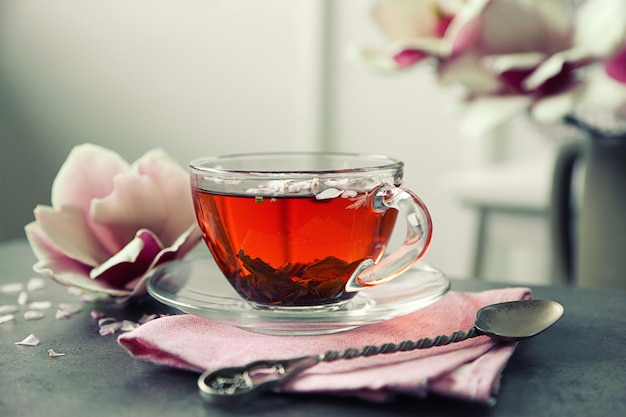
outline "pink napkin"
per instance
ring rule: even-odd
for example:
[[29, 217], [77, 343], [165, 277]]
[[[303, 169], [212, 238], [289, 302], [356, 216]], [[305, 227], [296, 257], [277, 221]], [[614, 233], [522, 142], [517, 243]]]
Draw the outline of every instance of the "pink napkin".
[[[477, 309], [489, 304], [531, 298], [530, 290], [526, 288], [508, 288], [475, 293], [449, 292], [442, 300], [422, 310], [383, 322], [336, 334], [313, 336], [278, 336], [253, 333], [224, 324], [217, 320], [188, 315], [169, 316], [151, 321], [134, 330], [119, 337], [119, 343], [136, 357], [156, 363], [201, 372], [210, 369], [242, 365], [259, 359], [284, 359], [322, 353], [328, 350], [343, 350], [350, 347], [357, 348], [367, 345], [377, 345], [449, 334], [472, 327]], [[322, 363], [301, 373], [280, 390], [290, 392], [317, 392], [353, 395], [377, 401], [391, 400], [396, 392], [424, 397], [429, 392], [487, 403], [494, 403], [502, 371], [515, 348], [516, 343], [498, 344], [485, 335], [461, 342], [434, 348]]]

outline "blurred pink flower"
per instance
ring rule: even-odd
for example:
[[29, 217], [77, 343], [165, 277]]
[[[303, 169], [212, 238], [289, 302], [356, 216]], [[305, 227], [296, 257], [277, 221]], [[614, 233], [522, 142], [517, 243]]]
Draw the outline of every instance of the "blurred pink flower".
[[625, 43], [621, 50], [616, 54], [605, 61], [605, 69], [608, 75], [612, 78], [616, 80], [621, 83], [626, 83], [626, 45]]
[[37, 206], [34, 211], [35, 221], [25, 227], [27, 238], [38, 261], [34, 266], [35, 271], [48, 276], [62, 284], [124, 298], [143, 295], [148, 272], [156, 266], [183, 257], [200, 241], [200, 234], [196, 224], [187, 173], [162, 150], [152, 150], [131, 165], [114, 152], [92, 144], [84, 144], [73, 148], [53, 182], [51, 200], [53, 206]]
[[362, 48], [357, 50], [356, 57], [372, 68], [393, 71], [409, 69], [427, 59], [435, 63], [438, 83], [445, 86], [455, 85], [463, 88], [466, 107], [464, 130], [470, 135], [479, 135], [503, 123], [523, 111], [528, 111], [539, 121], [557, 121], [570, 114], [576, 105], [589, 93], [583, 69], [594, 63], [605, 62], [607, 74], [618, 80], [626, 76], [624, 53], [618, 55], [618, 47], [626, 42], [626, 0], [588, 0], [574, 11], [565, 0], [522, 1], [518, 0], [376, 0], [371, 8], [373, 17], [387, 39], [387, 45], [383, 49]]

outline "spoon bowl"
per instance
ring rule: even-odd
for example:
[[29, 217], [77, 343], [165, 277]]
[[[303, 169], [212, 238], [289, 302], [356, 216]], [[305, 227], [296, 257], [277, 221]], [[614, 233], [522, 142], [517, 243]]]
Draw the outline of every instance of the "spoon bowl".
[[497, 340], [508, 341], [517, 341], [532, 337], [544, 331], [558, 321], [564, 313], [563, 305], [551, 300], [521, 300], [490, 305], [482, 308], [477, 312], [474, 326], [480, 332]]

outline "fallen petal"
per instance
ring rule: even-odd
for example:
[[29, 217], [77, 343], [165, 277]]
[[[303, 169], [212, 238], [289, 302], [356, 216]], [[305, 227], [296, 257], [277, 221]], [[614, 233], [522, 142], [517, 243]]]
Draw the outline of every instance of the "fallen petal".
[[145, 314], [138, 320], [139, 324], [144, 324], [148, 322], [157, 318], [158, 318], [158, 314], [154, 314], [148, 315], [149, 314]]
[[121, 325], [120, 330], [126, 332], [131, 331], [139, 327], [140, 326], [139, 323], [134, 322], [127, 320], [123, 320]]
[[6, 323], [14, 320], [15, 318], [16, 317], [12, 314], [8, 314], [0, 316], [0, 324]]
[[53, 350], [55, 349], [48, 349], [48, 353], [49, 357], [54, 357], [65, 356], [65, 353], [58, 353]]
[[0, 293], [15, 293], [23, 291], [24, 287], [25, 286], [21, 283], [8, 283], [10, 284], [5, 284], [0, 286]]
[[19, 342], [15, 342], [16, 346], [17, 345], [36, 346], [40, 344], [40, 340], [33, 334], [31, 334]]
[[48, 301], [35, 301], [30, 303], [28, 307], [32, 310], [44, 310], [48, 309], [52, 307], [52, 302]]
[[61, 309], [57, 309], [56, 313], [55, 314], [55, 319], [67, 319], [71, 317], [71, 314]]
[[82, 295], [84, 291], [83, 289], [79, 287], [74, 287], [72, 286], [67, 288], [67, 290], [69, 294], [74, 296], [78, 296]]
[[17, 299], [17, 301], [18, 305], [22, 306], [26, 304], [28, 302], [28, 298], [29, 298], [28, 292], [24, 291], [21, 291]]
[[114, 318], [110, 317], [103, 317], [98, 320], [98, 326], [101, 327], [107, 324], [112, 323], [118, 321]]
[[19, 307], [16, 305], [10, 304], [6, 304], [8, 305], [1, 305], [0, 308], [0, 314], [9, 314], [18, 311]]
[[28, 321], [33, 320], [37, 320], [42, 318], [46, 316], [45, 315], [42, 311], [29, 310], [24, 313], [24, 319]]
[[67, 303], [59, 303], [58, 308], [70, 314], [75, 314], [82, 310], [82, 308], [80, 305]]
[[90, 314], [93, 319], [100, 319], [104, 317], [104, 313], [96, 310], [91, 310]]
[[41, 289], [45, 286], [45, 281], [43, 278], [39, 277], [32, 277], [28, 282], [26, 286], [27, 291], [32, 292]]
[[109, 335], [116, 333], [122, 326], [122, 322], [114, 322], [101, 326], [99, 330], [99, 334], [102, 336]]

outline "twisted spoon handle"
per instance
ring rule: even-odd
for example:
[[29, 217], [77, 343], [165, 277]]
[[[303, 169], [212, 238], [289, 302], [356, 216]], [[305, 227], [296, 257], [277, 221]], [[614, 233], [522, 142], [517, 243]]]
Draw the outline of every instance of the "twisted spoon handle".
[[424, 349], [438, 346], [442, 346], [461, 341], [481, 335], [482, 333], [474, 327], [466, 331], [457, 331], [449, 335], [440, 335], [433, 338], [422, 338], [415, 341], [407, 340], [401, 342], [397, 344], [391, 343], [387, 343], [377, 346], [371, 345], [365, 346], [359, 349], [349, 348], [343, 351], [328, 351], [321, 355], [320, 361], [330, 362], [343, 359], [348, 359], [400, 352], [406, 352], [419, 349]]

